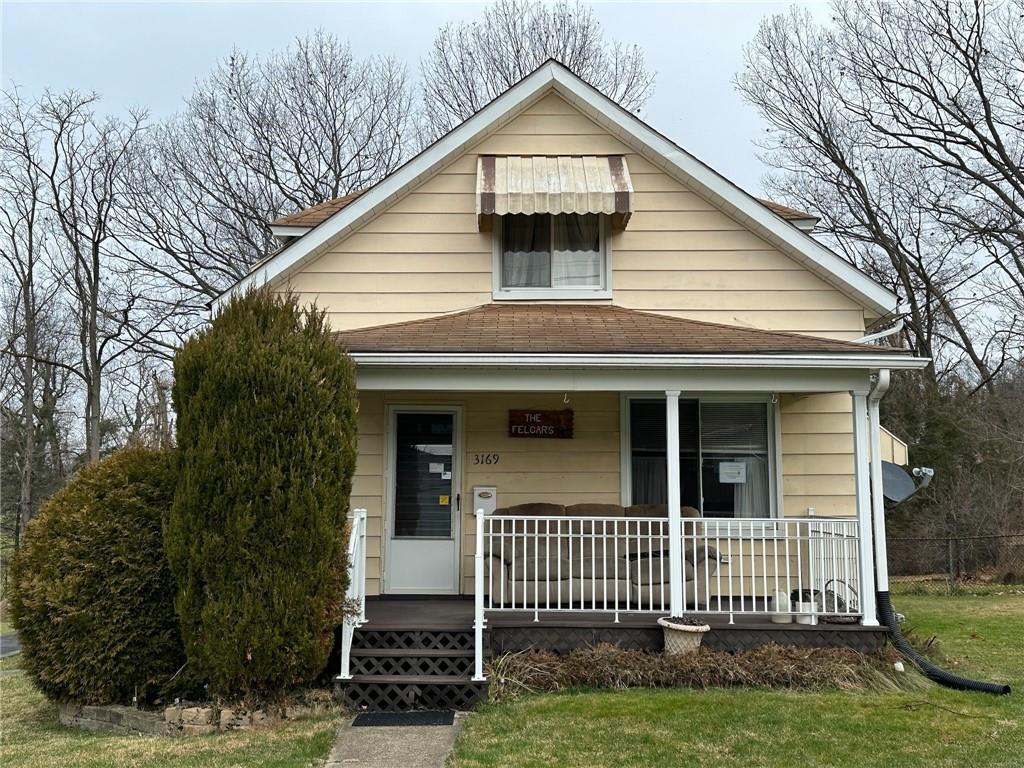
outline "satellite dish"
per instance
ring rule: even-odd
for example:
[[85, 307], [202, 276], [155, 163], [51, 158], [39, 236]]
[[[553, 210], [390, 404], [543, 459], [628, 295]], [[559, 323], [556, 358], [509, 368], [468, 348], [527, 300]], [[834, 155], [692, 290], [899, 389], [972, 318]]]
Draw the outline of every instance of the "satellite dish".
[[915, 493], [918, 489], [914, 480], [908, 472], [901, 467], [891, 462], [882, 461], [882, 489], [885, 500], [893, 504], [897, 504], [904, 501]]

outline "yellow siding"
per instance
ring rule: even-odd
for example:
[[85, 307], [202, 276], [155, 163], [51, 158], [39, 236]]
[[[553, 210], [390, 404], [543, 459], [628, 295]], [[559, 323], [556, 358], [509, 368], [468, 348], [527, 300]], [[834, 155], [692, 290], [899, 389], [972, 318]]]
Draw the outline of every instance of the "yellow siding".
[[483, 154], [626, 154], [636, 194], [636, 210], [626, 231], [611, 234], [613, 302], [622, 306], [708, 321], [850, 339], [863, 334], [864, 310], [829, 284], [772, 247], [641, 156], [555, 95], [549, 95], [516, 117], [291, 278], [289, 287], [327, 311], [334, 328], [341, 329], [410, 320], [477, 306], [491, 301], [492, 234], [479, 232], [475, 212], [476, 155]]
[[[368, 509], [368, 593], [379, 594], [385, 506], [387, 405], [448, 404], [463, 407], [462, 456], [462, 580], [464, 592], [471, 592], [473, 538], [475, 530], [470, 501], [474, 486], [496, 486], [498, 506], [540, 501], [568, 504], [587, 502], [620, 504], [620, 431], [619, 396], [615, 393], [575, 393], [569, 397], [575, 418], [575, 437], [570, 440], [517, 438], [507, 437], [507, 412], [509, 408], [559, 409], [565, 407], [562, 393], [469, 393], [458, 395], [391, 392], [365, 392], [360, 395], [359, 456], [352, 506]], [[783, 396], [781, 408], [784, 515], [794, 517], [805, 516], [810, 505], [819, 517], [855, 515], [850, 404], [848, 393], [799, 397]], [[497, 465], [473, 465], [473, 455], [480, 453], [498, 453], [500, 458]]]
[[[473, 486], [497, 486], [497, 503], [502, 506], [534, 501], [568, 504], [585, 502], [620, 503], [619, 457], [619, 401], [616, 393], [574, 393], [567, 407], [561, 394], [474, 393], [459, 395], [389, 392], [364, 392], [360, 394], [359, 452], [352, 506], [368, 509], [368, 533], [367, 590], [372, 596], [380, 592], [382, 540], [385, 503], [387, 405], [442, 404], [460, 405], [463, 410], [462, 493], [462, 579], [464, 592], [472, 593], [472, 556], [475, 525], [471, 507]], [[523, 438], [507, 437], [507, 412], [509, 408], [561, 409], [565, 407], [574, 409], [574, 438], [570, 440]], [[472, 464], [475, 453], [499, 453], [499, 464], [486, 466]]]
[[906, 466], [908, 463], [908, 444], [882, 426], [880, 434], [880, 452], [882, 460], [891, 462], [901, 466]]
[[[477, 154], [626, 154], [636, 194], [636, 210], [626, 231], [611, 234], [613, 303], [626, 307], [728, 324], [851, 339], [864, 334], [864, 309], [829, 284], [771, 246], [642, 157], [556, 96], [547, 96], [293, 275], [286, 286], [327, 311], [333, 327], [342, 329], [417, 319], [480, 305], [492, 301], [492, 234], [478, 231], [475, 210], [476, 158]], [[620, 501], [618, 394], [580, 393], [572, 396], [577, 436], [571, 440], [510, 439], [506, 436], [505, 413], [509, 407], [562, 408], [562, 394], [475, 393], [443, 395], [365, 392], [361, 394], [359, 459], [351, 504], [369, 510], [368, 592], [375, 595], [381, 590], [382, 539], [386, 477], [386, 413], [388, 404], [453, 403], [464, 407], [462, 496], [469, 500], [473, 485], [497, 485], [500, 505], [543, 500], [565, 503]], [[841, 393], [783, 397], [781, 404], [783, 507], [786, 516], [803, 516], [811, 506], [819, 516], [855, 514], [850, 396]], [[463, 504], [461, 578], [469, 592], [473, 526], [468, 502]], [[473, 467], [473, 453], [501, 453], [498, 466]], [[882, 447], [885, 456], [905, 457], [905, 445], [891, 440]]]
[[852, 516], [856, 515], [852, 428], [852, 401], [848, 392], [806, 396], [783, 395], [780, 404], [782, 442], [783, 506], [785, 516], [804, 516], [812, 506], [817, 516]]

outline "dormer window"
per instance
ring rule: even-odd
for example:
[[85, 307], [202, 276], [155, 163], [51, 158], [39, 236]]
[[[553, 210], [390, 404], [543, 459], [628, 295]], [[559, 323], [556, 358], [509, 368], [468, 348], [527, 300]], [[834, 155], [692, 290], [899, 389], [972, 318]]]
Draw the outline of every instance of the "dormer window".
[[633, 211], [633, 188], [623, 155], [595, 156], [506, 156], [482, 155], [478, 158], [476, 200], [479, 229], [494, 231], [493, 296], [497, 299], [611, 299], [611, 280], [609, 232], [624, 229]]
[[597, 214], [545, 214], [523, 215], [502, 216], [495, 239], [498, 245], [500, 264], [496, 277], [501, 278], [495, 293], [508, 298], [527, 298], [521, 294], [526, 291], [532, 299], [539, 291], [549, 298], [554, 292], [565, 299], [567, 292], [592, 296], [607, 289], [608, 268], [604, 245], [602, 217]]

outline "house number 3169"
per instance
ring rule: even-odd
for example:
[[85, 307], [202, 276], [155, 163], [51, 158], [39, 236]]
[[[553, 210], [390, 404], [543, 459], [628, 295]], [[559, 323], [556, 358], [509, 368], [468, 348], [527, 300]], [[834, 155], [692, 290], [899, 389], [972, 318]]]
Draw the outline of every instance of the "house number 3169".
[[493, 453], [484, 453], [482, 454], [478, 453], [473, 455], [473, 465], [494, 465], [499, 463], [500, 458], [499, 454]]

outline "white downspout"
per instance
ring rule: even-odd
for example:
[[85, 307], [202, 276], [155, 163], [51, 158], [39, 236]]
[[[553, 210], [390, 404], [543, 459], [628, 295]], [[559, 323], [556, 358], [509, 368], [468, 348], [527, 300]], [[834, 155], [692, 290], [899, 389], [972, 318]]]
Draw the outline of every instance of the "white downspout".
[[884, 502], [882, 483], [882, 471], [880, 445], [880, 401], [886, 393], [890, 385], [890, 370], [880, 369], [868, 397], [868, 411], [871, 451], [871, 465], [870, 472], [871, 496], [876, 582], [876, 591], [887, 592], [889, 588], [888, 579]]

